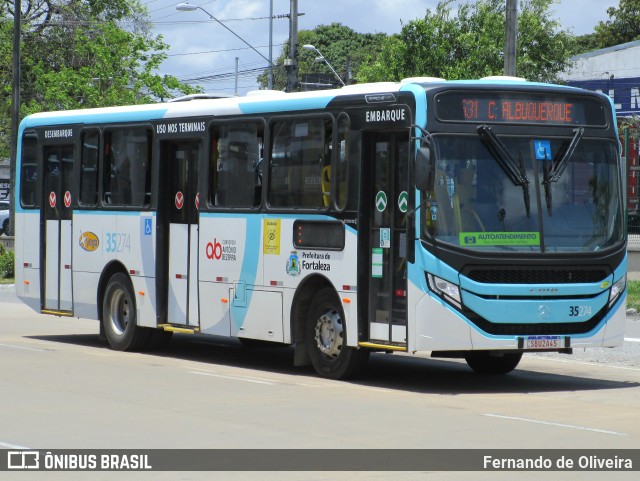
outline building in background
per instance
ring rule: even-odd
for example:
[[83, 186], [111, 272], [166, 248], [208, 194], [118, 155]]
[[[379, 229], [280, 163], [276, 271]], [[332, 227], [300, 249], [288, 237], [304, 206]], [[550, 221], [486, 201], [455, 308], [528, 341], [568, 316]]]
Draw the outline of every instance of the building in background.
[[10, 163], [9, 159], [0, 159], [0, 200], [9, 200], [10, 186]]
[[[640, 117], [640, 40], [577, 55], [571, 58], [573, 63], [571, 68], [564, 73], [563, 78], [568, 85], [605, 93], [613, 100], [619, 121], [629, 117]], [[621, 141], [623, 145], [623, 154], [627, 159], [628, 178], [627, 176], [629, 220], [629, 231], [635, 233], [640, 233], [640, 174], [639, 145], [640, 131], [630, 132], [627, 142], [621, 131]]]
[[606, 93], [613, 99], [617, 115], [624, 117], [634, 115], [640, 115], [640, 40], [623, 44], [578, 55], [571, 58], [573, 65], [563, 76], [569, 85]]

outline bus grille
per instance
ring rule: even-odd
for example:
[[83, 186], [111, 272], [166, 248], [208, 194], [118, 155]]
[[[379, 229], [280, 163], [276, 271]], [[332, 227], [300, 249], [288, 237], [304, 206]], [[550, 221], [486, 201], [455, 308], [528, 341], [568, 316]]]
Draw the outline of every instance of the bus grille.
[[580, 283], [593, 283], [600, 282], [606, 279], [609, 274], [607, 270], [602, 268], [588, 269], [543, 269], [535, 268], [531, 269], [519, 267], [520, 268], [481, 268], [473, 267], [462, 273], [472, 280], [477, 282], [491, 284], [557, 284]]
[[606, 304], [597, 314], [587, 321], [583, 322], [549, 323], [493, 323], [488, 321], [469, 309], [463, 308], [463, 314], [474, 324], [480, 329], [485, 332], [492, 335], [520, 335], [524, 336], [541, 335], [571, 335], [584, 334], [593, 330], [602, 320], [608, 311]]

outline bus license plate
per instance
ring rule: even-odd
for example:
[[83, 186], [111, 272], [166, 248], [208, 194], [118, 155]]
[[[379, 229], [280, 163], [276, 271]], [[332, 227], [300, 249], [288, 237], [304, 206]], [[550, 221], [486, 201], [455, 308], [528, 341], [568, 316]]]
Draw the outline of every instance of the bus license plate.
[[561, 336], [531, 336], [526, 338], [526, 349], [559, 349], [563, 347], [562, 343]]

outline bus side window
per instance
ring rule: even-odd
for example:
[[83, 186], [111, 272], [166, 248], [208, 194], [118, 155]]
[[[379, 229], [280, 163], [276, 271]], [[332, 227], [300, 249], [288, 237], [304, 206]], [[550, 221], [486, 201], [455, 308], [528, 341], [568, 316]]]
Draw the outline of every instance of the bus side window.
[[79, 204], [83, 206], [96, 206], [98, 199], [98, 179], [97, 175], [98, 171], [99, 139], [99, 132], [97, 131], [83, 132], [82, 135], [81, 167]]
[[322, 209], [328, 207], [323, 188], [323, 174], [325, 187], [330, 187], [331, 161], [332, 123], [330, 119], [316, 118], [311, 119], [277, 122], [273, 124], [273, 140], [270, 170], [269, 201], [271, 206], [280, 207]]
[[336, 203], [338, 209], [342, 210], [346, 208], [348, 196], [349, 171], [350, 157], [349, 153], [351, 147], [349, 138], [350, 128], [350, 122], [349, 117], [343, 115], [338, 118], [337, 157], [337, 170], [336, 174], [332, 176], [334, 181], [337, 182]]
[[105, 133], [105, 162], [103, 183], [104, 187], [104, 201], [106, 205], [143, 207], [150, 205], [151, 189], [151, 131], [144, 128], [129, 128]]
[[39, 200], [37, 194], [38, 191], [37, 186], [37, 137], [33, 134], [25, 134], [22, 141], [21, 164], [20, 202], [23, 207], [39, 207]]
[[239, 207], [252, 208], [260, 205], [261, 177], [261, 157], [260, 153], [264, 137], [263, 128], [259, 123], [226, 124], [214, 127], [212, 134], [212, 147], [210, 163], [210, 204], [219, 207]]

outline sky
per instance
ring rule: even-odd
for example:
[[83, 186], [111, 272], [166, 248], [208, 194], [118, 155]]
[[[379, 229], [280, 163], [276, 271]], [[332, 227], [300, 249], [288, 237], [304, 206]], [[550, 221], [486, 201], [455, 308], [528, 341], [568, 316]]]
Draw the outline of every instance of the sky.
[[[268, 66], [267, 61], [247, 45], [248, 43], [265, 57], [269, 58], [269, 19], [270, 1], [273, 1], [273, 30], [272, 53], [274, 61], [279, 55], [282, 44], [289, 40], [289, 18], [277, 18], [290, 12], [290, 0], [189, 0], [189, 4], [199, 6], [209, 14], [200, 9], [190, 12], [176, 11], [176, 5], [181, 2], [174, 0], [140, 0], [148, 9], [154, 33], [162, 35], [166, 43], [170, 45], [169, 56], [160, 69], [160, 73], [173, 75], [183, 82], [214, 76], [214, 80], [198, 81], [207, 93], [221, 93], [232, 95], [236, 92], [235, 80], [236, 58], [238, 56], [238, 95], [244, 95], [247, 91], [259, 89], [254, 70]], [[360, 33], [398, 33], [404, 23], [424, 16], [427, 9], [434, 10], [439, 0], [298, 0], [299, 20], [299, 30], [309, 30], [317, 26], [338, 22]], [[551, 9], [564, 28], [578, 35], [591, 33], [597, 23], [608, 19], [607, 8], [619, 5], [619, 0], [557, 0]], [[222, 22], [228, 29], [210, 19], [210, 14]]]

